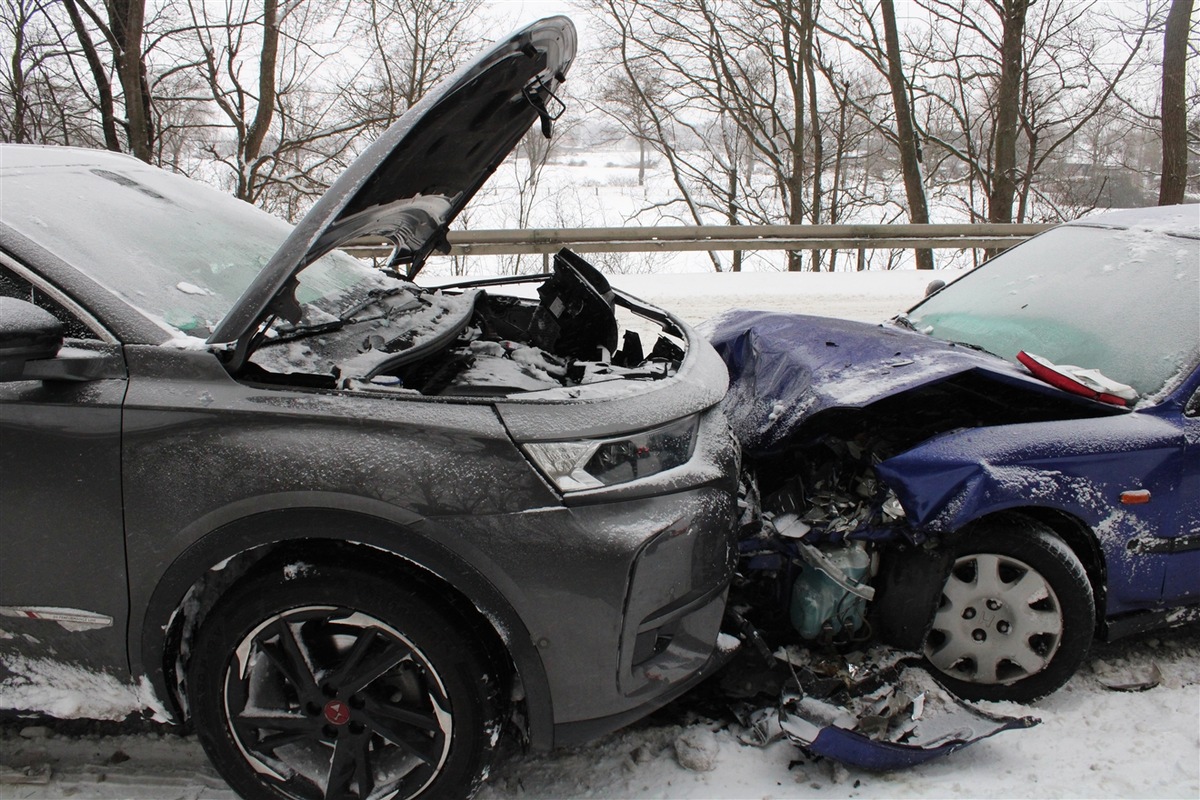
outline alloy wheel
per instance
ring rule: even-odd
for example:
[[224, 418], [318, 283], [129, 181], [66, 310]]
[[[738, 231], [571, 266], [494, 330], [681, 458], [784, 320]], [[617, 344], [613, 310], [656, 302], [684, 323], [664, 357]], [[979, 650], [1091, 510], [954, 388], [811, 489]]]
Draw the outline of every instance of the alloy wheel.
[[444, 684], [423, 653], [398, 631], [369, 614], [334, 606], [310, 606], [291, 609], [267, 618], [247, 634], [231, 655], [224, 681], [225, 710], [234, 743], [260, 778], [286, 795], [300, 799], [413, 797], [436, 778], [448, 756], [454, 724]]

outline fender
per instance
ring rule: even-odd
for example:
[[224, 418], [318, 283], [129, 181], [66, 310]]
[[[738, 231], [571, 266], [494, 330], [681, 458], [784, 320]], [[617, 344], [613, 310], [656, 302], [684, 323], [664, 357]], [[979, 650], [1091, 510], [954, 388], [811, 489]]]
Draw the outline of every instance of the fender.
[[[284, 498], [272, 497], [233, 505], [254, 505], [258, 511], [224, 523], [199, 539], [174, 560], [154, 589], [142, 613], [141, 637], [135, 636], [136, 626], [131, 626], [129, 649], [133, 675], [146, 675], [159, 699], [171, 703], [173, 697], [164, 668], [167, 628], [189, 589], [215, 566], [235, 556], [258, 547], [305, 539], [333, 542], [360, 543], [399, 558], [457, 590], [483, 614], [508, 649], [526, 692], [530, 741], [539, 748], [548, 748], [553, 739], [553, 715], [549, 687], [541, 660], [520, 617], [492, 583], [462, 557], [428, 535], [442, 532], [437, 523], [389, 506], [393, 520], [346, 508], [312, 507], [320, 498], [305, 494], [306, 507], [288, 507], [263, 511], [263, 502], [278, 503]], [[363, 498], [340, 498], [334, 494], [330, 499], [368, 504]], [[214, 513], [225, 517], [239, 509], [232, 507]], [[181, 722], [180, 710], [164, 703]]]
[[[1126, 506], [1120, 498], [1129, 490], [1144, 491], [1157, 498], [1179, 496], [1185, 461], [1184, 435], [1178, 423], [1137, 411], [1117, 417], [1052, 421], [961, 430], [940, 436], [877, 465], [877, 475], [896, 491], [913, 529], [927, 533], [945, 533], [959, 530], [982, 517], [1010, 509], [1058, 512], [1078, 521], [1088, 549], [1100, 559], [1088, 568], [1106, 576], [1104, 617], [1151, 608], [1162, 599], [1168, 555], [1128, 549], [1126, 543], [1140, 536], [1169, 541], [1179, 534], [1178, 504], [1168, 501]], [[1072, 546], [1087, 560], [1077, 541]]]
[[1182, 457], [1183, 434], [1176, 426], [1155, 417], [1136, 413], [1114, 418], [1062, 420], [961, 430], [943, 434], [877, 465], [877, 474], [895, 490], [913, 526], [933, 531], [953, 531], [984, 515], [1011, 508], [1033, 506], [1057, 509], [1082, 519], [1093, 529], [1114, 512], [1120, 491], [1155, 484], [1172, 491], [1178, 483], [1178, 459]]

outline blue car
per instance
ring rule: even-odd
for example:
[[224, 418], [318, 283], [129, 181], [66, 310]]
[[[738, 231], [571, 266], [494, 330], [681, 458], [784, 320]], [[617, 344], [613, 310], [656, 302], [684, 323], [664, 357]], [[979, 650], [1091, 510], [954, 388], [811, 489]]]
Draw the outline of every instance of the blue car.
[[724, 405], [757, 484], [762, 519], [741, 541], [743, 586], [764, 630], [783, 629], [809, 643], [848, 646], [870, 638], [921, 652], [938, 681], [962, 698], [1027, 702], [1056, 690], [1075, 672], [1092, 642], [1200, 619], [1200, 205], [1106, 213], [1054, 228], [931, 293], [909, 312], [881, 325], [779, 313], [734, 311], [717, 321], [710, 336], [729, 368], [732, 384]]

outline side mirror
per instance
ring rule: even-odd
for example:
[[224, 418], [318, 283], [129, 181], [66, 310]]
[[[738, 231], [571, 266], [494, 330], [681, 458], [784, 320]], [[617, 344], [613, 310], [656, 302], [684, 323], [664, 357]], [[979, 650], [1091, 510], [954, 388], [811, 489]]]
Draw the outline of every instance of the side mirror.
[[925, 290], [925, 297], [928, 297], [940, 290], [946, 285], [946, 281], [939, 279], [935, 279], [928, 284]]
[[47, 311], [29, 302], [9, 297], [0, 297], [0, 381], [24, 380], [26, 362], [54, 358], [62, 347], [64, 339], [63, 324]]

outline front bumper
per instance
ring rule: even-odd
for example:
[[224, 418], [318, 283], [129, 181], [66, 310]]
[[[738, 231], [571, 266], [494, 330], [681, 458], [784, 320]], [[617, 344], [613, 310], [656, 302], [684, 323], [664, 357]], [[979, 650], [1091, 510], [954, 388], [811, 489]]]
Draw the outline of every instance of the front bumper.
[[523, 682], [529, 720], [532, 747], [543, 749], [596, 736], [640, 717], [681, 693], [715, 669], [725, 658], [716, 648], [729, 585], [736, 566], [735, 520], [739, 450], [718, 407], [703, 415], [693, 458], [686, 466], [618, 486], [568, 495], [561, 504], [497, 515], [473, 514], [437, 519], [438, 526], [460, 550], [460, 555], [477, 569], [507, 601], [524, 630], [501, 629], [504, 639], [529, 636], [528, 661], [517, 658], [517, 671], [534, 679]]
[[560, 646], [539, 647], [553, 696], [554, 746], [578, 743], [611, 731], [648, 713], [689, 689], [724, 663], [726, 656], [717, 646], [730, 583], [736, 564], [736, 548], [733, 536], [736, 496], [729, 487], [709, 487], [642, 500], [572, 509], [575, 520], [585, 531], [620, 531], [628, 546], [618, 557], [625, 576], [618, 584], [622, 592], [609, 594], [612, 605], [602, 611], [583, 597], [578, 603], [565, 598], [555, 609], [553, 624]]
[[[648, 713], [682, 692], [720, 664], [717, 643], [729, 584], [736, 565], [734, 473], [720, 482], [669, 494], [568, 508], [560, 506], [502, 515], [475, 515], [438, 520], [444, 528], [468, 535], [458, 541], [487, 542], [487, 548], [474, 548], [472, 562], [504, 597], [524, 626], [524, 631], [501, 630], [505, 638], [527, 635], [545, 682], [526, 683], [529, 717], [550, 723], [531, 731], [531, 745], [540, 750], [604, 733]], [[534, 666], [517, 663], [518, 672]]]

